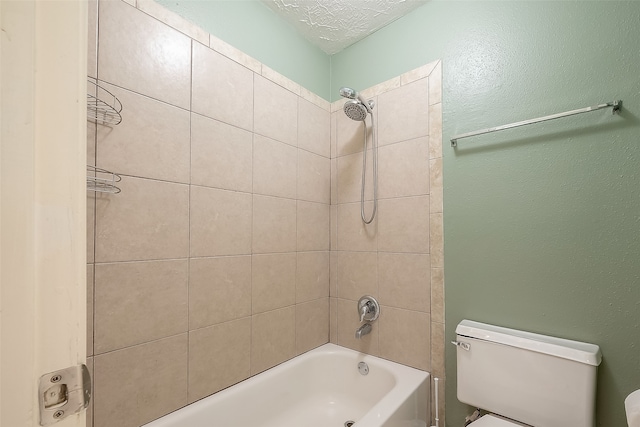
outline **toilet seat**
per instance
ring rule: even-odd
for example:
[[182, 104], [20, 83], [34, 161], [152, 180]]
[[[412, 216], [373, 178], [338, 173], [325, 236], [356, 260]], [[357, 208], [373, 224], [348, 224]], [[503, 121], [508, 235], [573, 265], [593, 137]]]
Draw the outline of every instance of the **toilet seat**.
[[467, 427], [522, 427], [522, 426], [526, 427], [526, 425], [491, 414], [487, 414], [479, 418], [475, 421], [467, 425]]

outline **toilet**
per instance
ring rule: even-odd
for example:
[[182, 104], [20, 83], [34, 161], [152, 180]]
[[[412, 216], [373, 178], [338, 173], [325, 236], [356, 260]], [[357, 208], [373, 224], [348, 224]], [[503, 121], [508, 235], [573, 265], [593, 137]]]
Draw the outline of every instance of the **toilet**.
[[457, 347], [457, 396], [459, 401], [478, 408], [489, 413], [468, 424], [469, 427], [511, 427], [522, 426], [545, 427], [593, 427], [595, 423], [595, 401], [597, 368], [602, 359], [600, 348], [596, 345], [526, 332], [463, 319], [456, 328], [457, 340], [453, 342]]

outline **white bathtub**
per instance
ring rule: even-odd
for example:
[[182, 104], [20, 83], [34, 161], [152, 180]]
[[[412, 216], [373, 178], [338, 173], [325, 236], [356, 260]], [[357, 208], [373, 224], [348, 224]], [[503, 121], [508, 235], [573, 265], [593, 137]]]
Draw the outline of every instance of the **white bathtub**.
[[[429, 373], [331, 344], [326, 344], [315, 349], [146, 425], [148, 427], [343, 427], [346, 421], [356, 421], [356, 427], [426, 427], [429, 419]], [[358, 362], [365, 362], [369, 368], [368, 375], [360, 375], [358, 368]]]

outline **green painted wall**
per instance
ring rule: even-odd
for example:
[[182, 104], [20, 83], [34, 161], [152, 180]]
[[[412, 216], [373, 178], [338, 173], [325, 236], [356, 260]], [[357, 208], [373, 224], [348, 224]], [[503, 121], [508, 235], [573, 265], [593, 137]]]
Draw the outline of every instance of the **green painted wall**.
[[298, 34], [295, 30], [260, 1], [228, 0], [205, 1], [199, 0], [155, 0], [160, 4], [201, 27], [208, 32], [232, 45], [325, 99], [329, 99], [330, 57]]
[[[628, 393], [640, 387], [640, 32], [640, 2], [555, 2], [433, 1], [332, 58], [332, 98], [337, 100], [337, 88], [344, 85], [365, 88], [433, 60], [443, 58], [445, 263], [447, 340], [453, 340], [456, 323], [465, 318], [599, 344], [605, 357], [598, 374], [597, 426], [626, 427], [623, 401]], [[618, 117], [605, 110], [462, 141], [456, 152], [447, 145], [450, 135], [623, 98], [625, 111]], [[447, 348], [447, 426], [461, 427], [468, 408], [456, 401], [455, 349], [450, 344]]]

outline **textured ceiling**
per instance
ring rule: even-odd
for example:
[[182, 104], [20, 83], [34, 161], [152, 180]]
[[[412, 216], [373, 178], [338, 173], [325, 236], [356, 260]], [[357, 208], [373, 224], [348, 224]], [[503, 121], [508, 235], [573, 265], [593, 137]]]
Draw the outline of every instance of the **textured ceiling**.
[[262, 0], [266, 5], [287, 21], [291, 23], [305, 38], [328, 54], [333, 54], [338, 52], [406, 14], [424, 4], [428, 0]]

